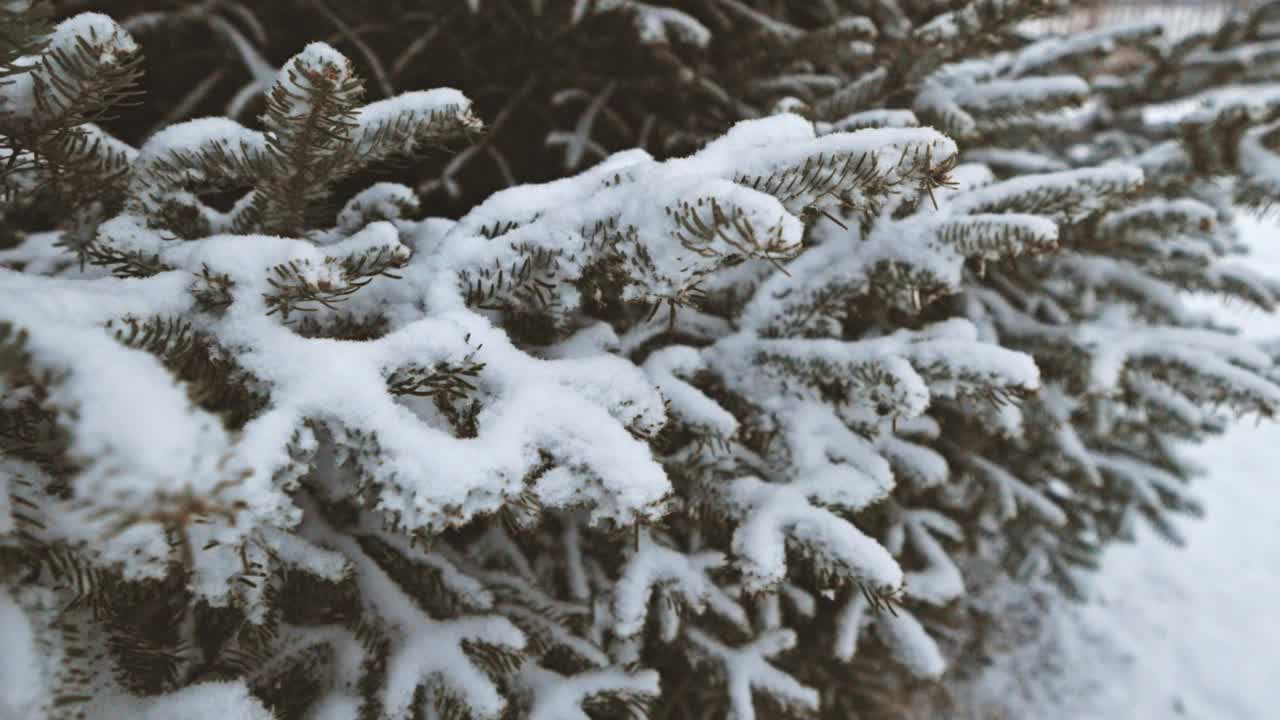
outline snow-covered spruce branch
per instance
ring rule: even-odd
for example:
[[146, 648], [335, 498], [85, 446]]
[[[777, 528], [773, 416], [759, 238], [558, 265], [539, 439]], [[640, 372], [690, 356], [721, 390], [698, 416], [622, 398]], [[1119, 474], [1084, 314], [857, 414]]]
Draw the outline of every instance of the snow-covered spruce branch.
[[[1267, 354], [1202, 322], [1182, 306], [1178, 290], [1208, 289], [1272, 308], [1276, 283], [1223, 262], [1235, 249], [1229, 203], [1270, 186], [1274, 135], [1268, 94], [1215, 93], [1203, 111], [1169, 126], [1134, 119], [1184, 92], [1212, 92], [1203, 68], [1265, 80], [1221, 46], [1268, 43], [1266, 15], [1225, 28], [1215, 42], [1167, 47], [1150, 26], [1012, 44], [991, 54], [983, 43], [1049, 3], [976, 2], [942, 12], [916, 3], [822, 23], [733, 0], [704, 20], [654, 3], [574, 4], [573, 21], [626, 12], [646, 44], [702, 47], [749, 26], [767, 58], [838, 58], [821, 72], [752, 77], [726, 105], [749, 116], [684, 158], [659, 159], [640, 149], [614, 153], [578, 175], [496, 193], [457, 220], [425, 218], [410, 187], [382, 181], [330, 207], [335, 180], [354, 179], [367, 163], [468, 139], [482, 128], [467, 96], [449, 88], [409, 93], [365, 105], [354, 66], [330, 45], [309, 44], [271, 79], [261, 130], [224, 118], [195, 119], [156, 132], [135, 151], [92, 125], [103, 109], [74, 94], [94, 85], [125, 99], [138, 46], [105, 15], [73, 17], [7, 65], [6, 105], [42, 91], [27, 136], [3, 126], [15, 182], [74, 190], [89, 177], [96, 193], [59, 229], [22, 233], [0, 271], [0, 622], [16, 640], [1, 707], [23, 717], [223, 715], [233, 707], [246, 717], [645, 717], [656, 703], [666, 716], [881, 712], [909, 678], [938, 679], [964, 635], [942, 621], [967, 598], [969, 561], [995, 561], [1075, 585], [1078, 570], [1140, 514], [1174, 537], [1168, 514], [1198, 510], [1173, 442], [1220, 431], [1224, 414], [1275, 414], [1280, 395]], [[1141, 87], [1110, 79], [1096, 63], [1127, 45], [1149, 50]], [[86, 138], [103, 175], [47, 148], [53, 137]], [[1225, 192], [1205, 180], [1226, 172], [1244, 176]], [[230, 190], [239, 200], [219, 210], [207, 198]], [[40, 91], [42, 72], [68, 77]], [[572, 141], [587, 148], [592, 121]]]

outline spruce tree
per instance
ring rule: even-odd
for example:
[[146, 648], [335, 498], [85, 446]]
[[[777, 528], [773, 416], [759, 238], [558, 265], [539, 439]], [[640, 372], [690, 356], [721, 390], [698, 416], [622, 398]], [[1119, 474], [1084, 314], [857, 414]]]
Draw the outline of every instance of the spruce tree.
[[[652, 76], [598, 77], [561, 101], [588, 100], [572, 132], [534, 121], [564, 163], [531, 174], [560, 177], [494, 192], [456, 219], [436, 217], [420, 196], [454, 181], [447, 169], [415, 186], [372, 178], [399, 164], [408, 179], [424, 152], [522, 153], [511, 135], [487, 135], [468, 86], [394, 93], [378, 50], [340, 31], [385, 97], [371, 102], [353, 60], [317, 39], [275, 68], [234, 23], [235, 3], [194, 5], [189, 13], [232, 39], [257, 74], [221, 116], [165, 124], [133, 147], [105, 130], [137, 99], [144, 59], [131, 31], [100, 13], [58, 19], [25, 1], [6, 5], [0, 114], [7, 249], [0, 257], [0, 532], [0, 622], [10, 643], [0, 673], [4, 717], [383, 718], [900, 717], [955, 662], [973, 661], [989, 619], [968, 597], [997, 564], [1026, 584], [1049, 578], [1078, 593], [1082, 569], [1141, 517], [1176, 539], [1169, 513], [1198, 510], [1176, 444], [1220, 432], [1232, 416], [1275, 414], [1280, 397], [1269, 355], [1186, 310], [1180, 291], [1212, 291], [1272, 310], [1280, 284], [1233, 265], [1235, 207], [1267, 205], [1280, 185], [1279, 3], [1264, 4], [1207, 33], [1171, 42], [1152, 24], [1068, 37], [1030, 37], [1019, 23], [1059, 5], [1049, 1], [601, 2], [492, 3], [480, 0], [459, 15], [497, 43], [531, 31], [514, 17], [565, 27], [566, 53], [592, 55], [609, 38], [654, 60]], [[602, 126], [645, 127], [653, 143], [625, 134], [596, 138]]]

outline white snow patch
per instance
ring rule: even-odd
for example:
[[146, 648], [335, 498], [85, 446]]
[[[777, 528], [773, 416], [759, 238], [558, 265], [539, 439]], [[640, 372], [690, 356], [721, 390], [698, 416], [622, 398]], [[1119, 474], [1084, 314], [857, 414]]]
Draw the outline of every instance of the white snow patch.
[[[1273, 717], [1280, 704], [1280, 614], [1275, 611], [1280, 592], [1280, 485], [1273, 470], [1280, 441], [1280, 424], [1240, 425], [1224, 436], [1187, 452], [1189, 458], [1210, 470], [1194, 487], [1206, 510], [1205, 520], [1175, 520], [1187, 543], [1182, 549], [1162, 541], [1151, 529], [1139, 523], [1136, 543], [1114, 546], [1105, 553], [1087, 604], [1063, 606], [1048, 618], [1046, 637], [998, 663], [983, 679], [978, 690], [984, 707], [1007, 717], [1049, 720], [1257, 720]], [[1264, 313], [1238, 304], [1227, 307], [1210, 298], [1192, 298], [1191, 307], [1214, 311], [1220, 320], [1242, 328], [1244, 336], [1261, 339], [1280, 338], [1280, 315]], [[1243, 239], [1252, 246], [1253, 269], [1280, 275], [1280, 228], [1274, 220], [1238, 219]], [[1027, 678], [1027, 665], [1050, 669], [1047, 673]]]

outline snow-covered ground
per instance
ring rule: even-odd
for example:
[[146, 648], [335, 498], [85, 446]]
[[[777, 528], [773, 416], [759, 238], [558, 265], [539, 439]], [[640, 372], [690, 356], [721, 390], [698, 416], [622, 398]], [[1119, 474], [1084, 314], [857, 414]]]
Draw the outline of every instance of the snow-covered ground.
[[[1206, 509], [1205, 518], [1180, 521], [1187, 547], [1172, 547], [1145, 526], [1138, 529], [1136, 544], [1112, 547], [1105, 555], [1088, 604], [1060, 607], [1040, 642], [1001, 661], [984, 677], [985, 717], [1030, 720], [1264, 720], [1280, 717], [1280, 422], [1249, 422], [1208, 444], [1188, 451], [1209, 472], [1194, 488]], [[1280, 278], [1280, 222], [1243, 217], [1241, 227], [1254, 250], [1247, 262], [1255, 269]], [[1280, 315], [1197, 299], [1196, 305], [1241, 328], [1247, 337], [1280, 338]]]

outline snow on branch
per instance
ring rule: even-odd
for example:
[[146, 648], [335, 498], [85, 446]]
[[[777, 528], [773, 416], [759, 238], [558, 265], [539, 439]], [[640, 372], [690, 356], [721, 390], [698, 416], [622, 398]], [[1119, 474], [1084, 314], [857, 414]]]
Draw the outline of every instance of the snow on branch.
[[770, 698], [786, 707], [812, 711], [818, 708], [818, 693], [772, 665], [768, 659], [795, 646], [796, 638], [792, 630], [777, 630], [768, 632], [746, 645], [737, 648], [724, 645], [697, 629], [689, 629], [685, 634], [695, 652], [703, 654], [716, 665], [727, 686], [731, 704], [731, 717], [735, 720], [753, 720], [757, 717], [752, 692], [757, 691], [767, 693]]
[[[417, 36], [394, 69], [399, 82], [427, 72], [413, 58], [435, 48], [460, 85], [509, 102], [493, 125], [519, 121], [541, 135], [491, 132], [431, 180], [432, 165], [415, 166], [416, 183], [449, 186], [471, 152], [493, 155], [508, 186], [452, 219], [428, 217], [411, 184], [372, 181], [385, 161], [476, 140], [484, 127], [469, 97], [449, 87], [414, 91], [367, 103], [356, 65], [326, 42], [311, 43], [283, 63], [252, 9], [227, 1], [176, 12], [227, 39], [252, 78], [228, 103], [236, 113], [265, 88], [261, 123], [195, 118], [151, 133], [136, 150], [112, 135], [103, 113], [136, 92], [139, 46], [105, 15], [79, 14], [1, 58], [0, 179], [14, 245], [0, 254], [0, 620], [22, 667], [0, 661], [0, 715], [90, 694], [114, 715], [240, 715], [591, 718], [661, 715], [696, 697], [746, 720], [770, 710], [844, 712], [849, 673], [882, 672], [889, 688], [938, 678], [982, 641], [949, 624], [984, 581], [960, 570], [997, 564], [1067, 580], [1138, 515], [1176, 539], [1169, 513], [1199, 511], [1175, 446], [1221, 430], [1228, 414], [1280, 412], [1273, 357], [1185, 307], [1184, 292], [1209, 290], [1272, 309], [1280, 284], [1227, 258], [1240, 249], [1232, 205], [1269, 203], [1277, 181], [1273, 22], [1254, 14], [1214, 35], [1167, 43], [1150, 24], [1035, 40], [1013, 24], [1058, 2], [870, 3], [861, 17], [827, 4], [586, 2], [491, 4], [473, 0], [461, 14], [405, 16], [406, 30], [426, 17], [448, 31]], [[503, 63], [456, 62], [475, 32], [502, 46], [515, 26], [546, 30], [571, 61], [510, 93]], [[616, 78], [613, 63], [586, 63], [598, 28], [616, 28], [618, 59], [656, 63]], [[391, 88], [376, 50], [338, 7], [321, 14]], [[602, 158], [579, 174], [521, 185], [559, 143], [570, 166]], [[219, 100], [219, 68], [174, 105], [175, 118]], [[840, 667], [797, 645], [828, 633]], [[719, 683], [672, 683], [671, 672], [708, 667]], [[554, 129], [570, 102], [586, 105], [572, 134]]]

